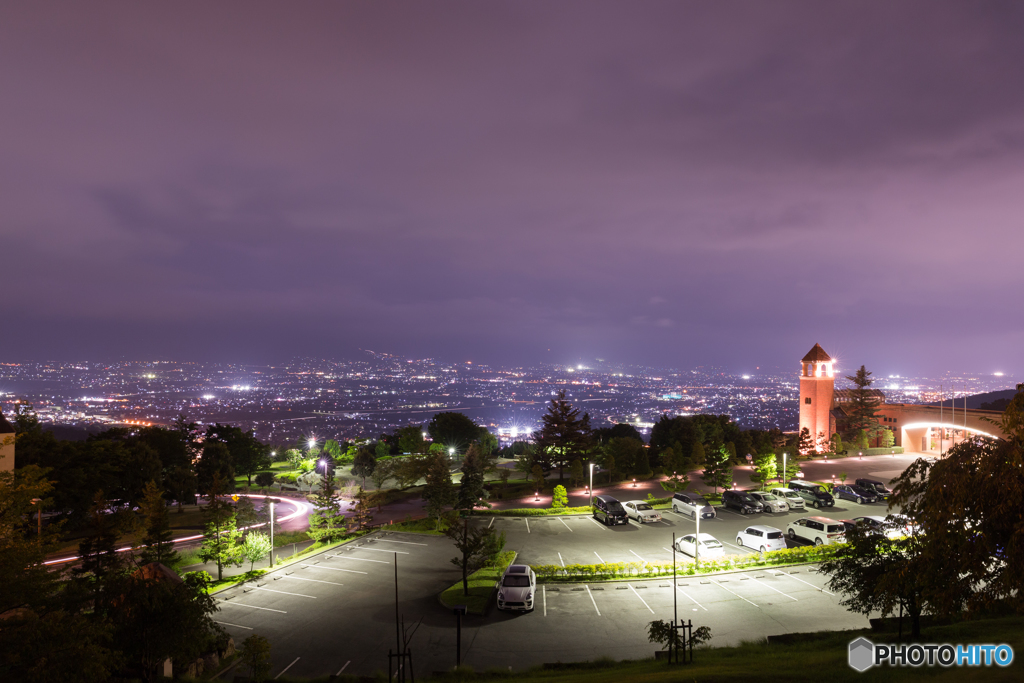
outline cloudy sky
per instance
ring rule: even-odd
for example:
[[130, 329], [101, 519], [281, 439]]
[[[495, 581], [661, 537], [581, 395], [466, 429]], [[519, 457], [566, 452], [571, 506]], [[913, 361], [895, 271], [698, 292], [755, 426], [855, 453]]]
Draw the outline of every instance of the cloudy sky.
[[814, 343], [881, 374], [970, 370], [1024, 374], [1024, 263], [1024, 6], [1016, 2], [588, 2], [176, 2], [4, 3], [0, 17], [0, 359], [161, 358], [260, 361], [307, 355], [344, 358], [366, 348], [419, 357], [499, 363], [607, 360], [656, 365], [792, 366]]

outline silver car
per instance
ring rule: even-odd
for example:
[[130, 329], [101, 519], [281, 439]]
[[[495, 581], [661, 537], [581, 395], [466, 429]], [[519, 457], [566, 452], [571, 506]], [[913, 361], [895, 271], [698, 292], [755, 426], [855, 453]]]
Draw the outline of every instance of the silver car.
[[752, 497], [763, 505], [766, 511], [773, 513], [789, 512], [790, 507], [786, 499], [767, 492], [748, 492]]
[[638, 523], [657, 522], [662, 520], [662, 516], [659, 512], [654, 510], [650, 504], [644, 501], [636, 500], [622, 503], [628, 517], [637, 521]]
[[497, 606], [499, 610], [530, 611], [534, 610], [534, 597], [536, 586], [536, 575], [528, 565], [510, 565], [502, 578], [497, 595]]
[[771, 490], [770, 493], [785, 500], [791, 510], [803, 510], [806, 506], [803, 498], [795, 491], [788, 488], [778, 487]]

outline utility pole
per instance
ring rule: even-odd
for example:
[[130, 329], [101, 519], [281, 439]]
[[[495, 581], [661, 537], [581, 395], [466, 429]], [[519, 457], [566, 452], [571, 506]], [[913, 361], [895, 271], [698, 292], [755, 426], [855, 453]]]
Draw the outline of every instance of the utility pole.
[[270, 508], [270, 519], [269, 523], [270, 529], [270, 567], [274, 567], [274, 501], [271, 500], [269, 504]]

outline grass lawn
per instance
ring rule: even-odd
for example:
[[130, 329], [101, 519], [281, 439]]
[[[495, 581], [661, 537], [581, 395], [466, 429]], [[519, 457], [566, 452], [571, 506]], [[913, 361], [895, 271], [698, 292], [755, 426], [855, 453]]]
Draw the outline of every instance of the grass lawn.
[[441, 593], [441, 603], [450, 609], [458, 605], [466, 605], [468, 613], [482, 615], [485, 611], [493, 592], [495, 586], [507, 567], [511, 564], [516, 555], [514, 551], [504, 551], [498, 555], [497, 560], [494, 567], [486, 567], [470, 574], [468, 578], [469, 590], [469, 595], [465, 595], [463, 583], [461, 580]]
[[[807, 634], [792, 643], [746, 643], [736, 647], [695, 649], [693, 664], [673, 665], [651, 659], [629, 662], [597, 661], [522, 672], [492, 671], [477, 674], [464, 667], [462, 671], [431, 677], [431, 681], [481, 681], [499, 678], [510, 683], [521, 681], [543, 681], [547, 683], [623, 683], [659, 683], [663, 682], [732, 683], [739, 681], [784, 681], [791, 683], [828, 681], [832, 683], [876, 681], [898, 683], [921, 680], [957, 682], [967, 680], [983, 680], [987, 682], [1020, 681], [1024, 667], [1017, 658], [1009, 667], [944, 667], [939, 666], [901, 667], [874, 667], [861, 674], [848, 666], [847, 657], [848, 643], [861, 635], [876, 643], [896, 643], [896, 633], [878, 633], [865, 630]], [[921, 643], [1007, 643], [1018, 653], [1024, 645], [1024, 617], [1009, 617], [923, 629]], [[651, 644], [647, 652], [637, 654], [651, 656], [659, 646]], [[904, 643], [910, 640], [904, 632]]]

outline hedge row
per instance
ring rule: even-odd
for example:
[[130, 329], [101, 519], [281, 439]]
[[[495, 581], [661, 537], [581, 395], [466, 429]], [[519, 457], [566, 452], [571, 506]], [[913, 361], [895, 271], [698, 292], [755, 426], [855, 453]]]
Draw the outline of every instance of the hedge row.
[[559, 515], [590, 514], [593, 509], [589, 506], [582, 506], [580, 507], [568, 507], [559, 509], [543, 508], [507, 509], [501, 510], [487, 509], [474, 511], [474, 515], [507, 516], [517, 517], [530, 516], [546, 516]]
[[[673, 569], [672, 562], [651, 562], [637, 561], [614, 563], [559, 565], [531, 565], [537, 575], [542, 581], [604, 580], [618, 578], [671, 576]], [[714, 560], [703, 560], [698, 568], [694, 563], [676, 563], [676, 575], [694, 575], [729, 570], [819, 561], [830, 557], [834, 551], [834, 546], [808, 546], [768, 552], [761, 555], [731, 556]]]

